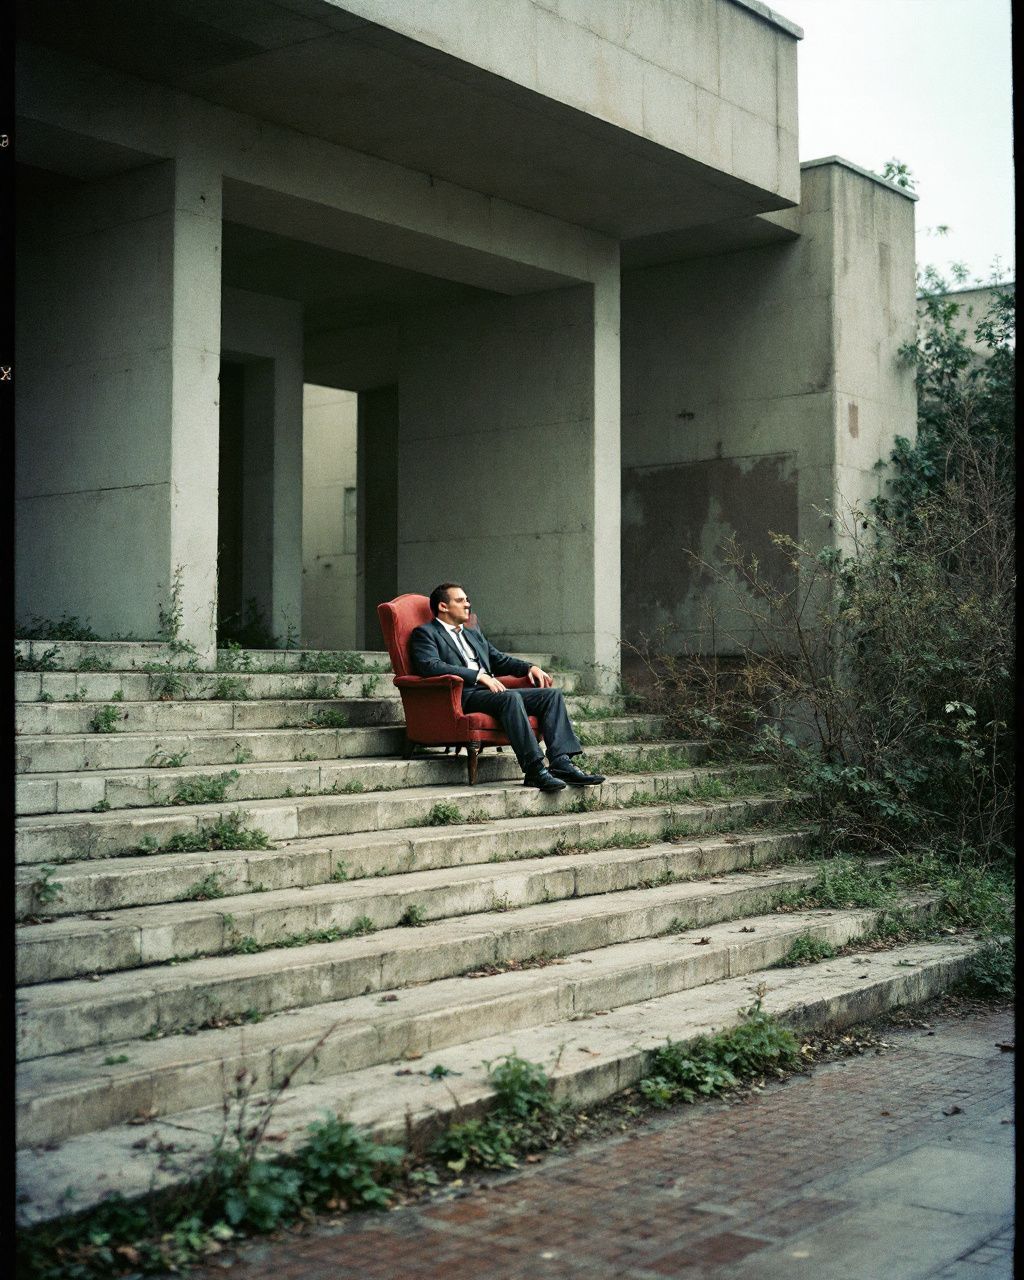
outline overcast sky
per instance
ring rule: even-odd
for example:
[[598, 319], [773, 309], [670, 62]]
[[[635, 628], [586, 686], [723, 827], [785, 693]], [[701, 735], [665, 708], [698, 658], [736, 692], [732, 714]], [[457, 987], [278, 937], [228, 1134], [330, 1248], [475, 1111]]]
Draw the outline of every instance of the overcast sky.
[[[1014, 276], [1012, 115], [1010, 37], [1010, 0], [766, 0], [772, 8], [805, 29], [798, 48], [800, 160], [836, 154], [875, 172], [892, 156], [910, 166], [916, 181], [917, 258], [947, 272], [950, 262], [963, 261], [972, 276], [988, 278], [994, 257], [1001, 257], [1005, 279]], [[946, 238], [927, 232], [943, 223], [951, 228]]]

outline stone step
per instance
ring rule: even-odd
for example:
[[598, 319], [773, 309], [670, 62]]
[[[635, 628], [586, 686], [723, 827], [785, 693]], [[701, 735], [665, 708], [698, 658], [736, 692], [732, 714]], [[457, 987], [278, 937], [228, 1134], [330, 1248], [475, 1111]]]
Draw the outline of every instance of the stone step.
[[47, 918], [102, 912], [171, 901], [197, 900], [196, 887], [206, 882], [205, 896], [244, 894], [441, 867], [505, 861], [555, 851], [560, 847], [599, 847], [601, 841], [634, 843], [661, 838], [670, 827], [692, 832], [725, 830], [742, 821], [773, 821], [783, 806], [781, 800], [742, 800], [549, 815], [452, 826], [415, 828], [405, 831], [367, 832], [284, 842], [268, 850], [213, 850], [88, 860], [55, 868], [44, 901], [39, 901], [40, 869], [36, 864], [15, 869], [15, 915]]
[[[290, 796], [365, 792], [462, 783], [466, 778], [466, 756], [439, 750], [409, 760], [362, 758], [231, 764], [201, 768], [187, 767], [40, 774], [15, 779], [15, 805], [17, 814], [57, 814], [189, 805], [220, 798], [230, 802]], [[638, 771], [698, 762], [705, 754], [700, 744], [680, 741], [589, 746], [581, 763], [602, 772]], [[478, 765], [479, 783], [522, 779], [522, 771], [510, 750], [483, 752]]]
[[[405, 724], [401, 701], [396, 692], [371, 698], [279, 699], [122, 702], [109, 701], [99, 705], [82, 702], [22, 702], [15, 706], [15, 732], [19, 735], [99, 735], [95, 727], [96, 718], [109, 706], [116, 710], [112, 733], [142, 733], [193, 732], [293, 728], [327, 717], [334, 727]], [[565, 699], [573, 719], [602, 718], [611, 713], [621, 714], [621, 700], [607, 695], [569, 695]]]
[[[359, 795], [318, 795], [191, 806], [179, 809], [127, 809], [111, 813], [84, 813], [22, 817], [15, 824], [15, 862], [54, 864], [140, 852], [156, 852], [174, 837], [194, 837], [214, 823], [237, 814], [245, 828], [257, 828], [273, 841], [426, 825], [441, 825], [454, 821], [520, 817], [603, 805], [610, 807], [685, 798], [681, 792], [719, 787], [734, 774], [728, 767], [704, 767], [610, 776], [601, 786], [544, 793], [515, 782], [456, 787], [418, 787]], [[748, 768], [744, 775], [753, 781], [758, 770]]]
[[[763, 1009], [800, 1029], [845, 1025], [933, 996], [963, 974], [980, 943], [958, 939], [896, 948], [867, 957], [852, 955], [801, 968], [743, 974], [687, 990], [647, 998], [570, 1022], [559, 1020], [427, 1052], [406, 1075], [398, 1076], [393, 1061], [291, 1088], [274, 1103], [270, 1126], [282, 1139], [272, 1145], [282, 1154], [304, 1142], [306, 1126], [325, 1113], [340, 1114], [380, 1141], [424, 1143], [441, 1125], [480, 1113], [493, 1100], [485, 1065], [511, 1053], [542, 1065], [552, 1079], [555, 1097], [583, 1108], [637, 1083], [650, 1071], [654, 1052], [668, 1038], [682, 1042], [735, 1025], [760, 992]], [[55, 1149], [31, 1148], [18, 1156], [19, 1221], [26, 1224], [92, 1206], [115, 1192], [129, 1198], [192, 1178], [227, 1126], [223, 1104], [176, 1112], [170, 1124], [160, 1119], [147, 1126], [127, 1124], [71, 1138]], [[429, 1072], [437, 1065], [457, 1074], [433, 1080]], [[249, 1098], [254, 1123], [261, 1111], [260, 1096]]]
[[[15, 666], [54, 671], [129, 671], [156, 664], [185, 669], [194, 659], [190, 654], [169, 643], [157, 641], [68, 641], [15, 639]], [[386, 650], [361, 651], [282, 649], [217, 649], [217, 668], [222, 671], [305, 670], [327, 670], [390, 671], [390, 660]], [[555, 663], [554, 655], [517, 653], [511, 655], [550, 669]]]
[[125, 1123], [141, 1112], [168, 1117], [181, 1110], [220, 1104], [241, 1070], [265, 1086], [292, 1073], [295, 1085], [330, 1079], [390, 1061], [411, 1059], [488, 1036], [511, 1035], [540, 1023], [569, 1022], [779, 964], [798, 938], [811, 938], [839, 948], [871, 931], [882, 912], [875, 910], [845, 910], [748, 916], [667, 935], [615, 944], [547, 961], [535, 968], [449, 978], [402, 989], [386, 1003], [372, 993], [285, 1013], [257, 1024], [206, 1029], [193, 1036], [122, 1040], [112, 1045], [34, 1060], [18, 1067], [16, 1124], [19, 1146], [33, 1146]]
[[[240, 671], [224, 672], [187, 672], [178, 670], [150, 673], [115, 672], [15, 672], [15, 696], [17, 705], [72, 703], [93, 704], [119, 702], [290, 699], [327, 699], [383, 696], [396, 697], [390, 665], [381, 671], [353, 674], [305, 671], [273, 673]], [[573, 693], [581, 681], [577, 672], [550, 672], [556, 686]]]
[[[518, 963], [543, 954], [563, 955], [662, 934], [679, 920], [695, 927], [744, 911], [763, 912], [790, 871], [755, 874], [758, 865], [799, 854], [807, 841], [803, 833], [783, 830], [739, 838], [707, 837], [653, 845], [643, 852], [655, 868], [656, 881], [671, 867], [710, 878], [670, 883], [465, 917], [289, 948], [221, 955], [165, 965], [23, 987], [16, 995], [17, 1057], [25, 1060], [123, 1040], [176, 1033], [218, 1019], [256, 1017], [454, 976], [489, 966]], [[623, 874], [614, 861], [608, 861], [608, 876]]]
[[[399, 724], [364, 728], [207, 730], [190, 732], [45, 735], [21, 735], [15, 741], [15, 768], [22, 775], [144, 768], [165, 769], [175, 764], [195, 766], [295, 761], [308, 758], [329, 759], [400, 754], [404, 740], [404, 726]], [[577, 719], [575, 728], [586, 746], [659, 739], [664, 735], [665, 719], [651, 714], [589, 720]]]
[[[159, 964], [197, 956], [210, 956], [278, 946], [298, 936], [328, 930], [346, 933], [394, 928], [413, 915], [415, 923], [506, 911], [545, 902], [613, 893], [701, 873], [699, 849], [659, 845], [651, 849], [615, 849], [586, 854], [556, 854], [495, 864], [470, 864], [308, 886], [122, 909], [105, 916], [71, 917], [17, 928], [15, 966], [17, 984], [31, 984]], [[735, 862], [751, 856], [747, 845], [726, 843], [718, 858]]]

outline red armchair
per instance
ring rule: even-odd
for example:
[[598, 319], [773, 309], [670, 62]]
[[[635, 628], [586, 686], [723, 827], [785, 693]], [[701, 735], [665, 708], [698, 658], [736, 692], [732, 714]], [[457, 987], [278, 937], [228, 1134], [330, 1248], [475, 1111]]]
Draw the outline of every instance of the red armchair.
[[[462, 678], [452, 675], [422, 677], [412, 673], [408, 653], [409, 636], [414, 628], [430, 621], [433, 617], [427, 596], [415, 594], [403, 594], [388, 602], [380, 603], [377, 609], [384, 640], [395, 674], [393, 682], [400, 692], [406, 721], [406, 742], [403, 756], [408, 759], [416, 745], [454, 747], [457, 753], [464, 745], [467, 751], [467, 774], [470, 785], [475, 785], [479, 752], [486, 745], [503, 746], [509, 742], [497, 720], [483, 713], [464, 713], [461, 708]], [[500, 680], [508, 688], [531, 687], [528, 677], [500, 676]], [[539, 739], [538, 721], [531, 715], [530, 723]]]

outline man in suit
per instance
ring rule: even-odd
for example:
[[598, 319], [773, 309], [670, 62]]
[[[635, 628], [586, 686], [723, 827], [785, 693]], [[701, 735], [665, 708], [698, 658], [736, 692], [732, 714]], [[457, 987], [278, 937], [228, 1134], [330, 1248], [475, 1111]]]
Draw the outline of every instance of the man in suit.
[[[548, 792], [571, 786], [597, 785], [605, 780], [602, 775], [584, 772], [571, 759], [583, 750], [572, 728], [561, 691], [552, 687], [552, 678], [539, 667], [498, 651], [479, 630], [467, 628], [471, 604], [462, 585], [448, 582], [436, 587], [429, 598], [434, 620], [414, 629], [410, 638], [410, 656], [413, 668], [420, 676], [455, 675], [464, 681], [461, 695], [463, 712], [484, 712], [500, 722], [524, 773], [524, 784]], [[507, 690], [495, 676], [499, 675], [528, 676], [533, 688]], [[536, 715], [547, 751], [548, 766], [527, 717]]]

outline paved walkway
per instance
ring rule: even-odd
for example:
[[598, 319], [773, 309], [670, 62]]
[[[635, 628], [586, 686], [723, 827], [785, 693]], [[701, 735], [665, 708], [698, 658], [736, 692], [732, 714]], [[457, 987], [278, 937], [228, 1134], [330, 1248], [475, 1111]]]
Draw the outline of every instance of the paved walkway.
[[1012, 1275], [1013, 1133], [1012, 1095], [1014, 1054], [996, 1046], [1014, 1040], [1012, 1013], [988, 1010], [884, 1035], [893, 1048], [821, 1066], [811, 1075], [775, 1085], [745, 1101], [683, 1108], [627, 1134], [582, 1145], [459, 1197], [377, 1215], [362, 1214], [275, 1241], [254, 1241], [228, 1271], [212, 1267], [201, 1275], [244, 1280], [648, 1280], [802, 1280], [1009, 1280]]

